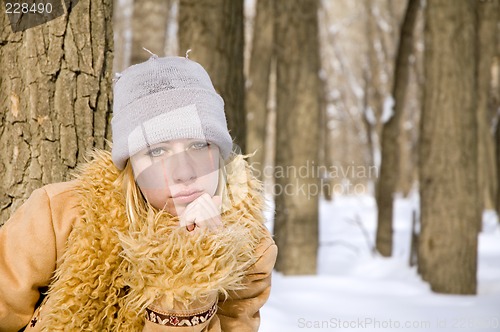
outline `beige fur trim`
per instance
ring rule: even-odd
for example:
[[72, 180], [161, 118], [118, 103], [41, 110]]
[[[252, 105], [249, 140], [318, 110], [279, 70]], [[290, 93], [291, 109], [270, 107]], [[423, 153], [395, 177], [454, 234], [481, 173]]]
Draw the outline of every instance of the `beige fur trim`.
[[78, 191], [81, 197], [81, 219], [75, 226], [68, 239], [67, 249], [49, 291], [47, 305], [48, 313], [43, 320], [44, 330], [115, 331], [140, 331], [144, 323], [143, 309], [160, 298], [166, 298], [171, 307], [178, 302], [187, 306], [190, 302], [208, 297], [215, 292], [222, 294], [245, 287], [242, 283], [245, 272], [256, 260], [252, 252], [266, 234], [262, 216], [263, 202], [260, 182], [254, 178], [243, 156], [236, 156], [227, 168], [227, 188], [223, 203], [226, 210], [223, 215], [224, 230], [218, 233], [201, 232], [192, 234], [177, 226], [177, 219], [165, 214], [153, 221], [138, 225], [130, 225], [126, 216], [123, 195], [115, 183], [120, 171], [112, 164], [110, 152], [100, 150], [93, 153], [93, 160], [81, 167], [78, 177], [80, 185]]

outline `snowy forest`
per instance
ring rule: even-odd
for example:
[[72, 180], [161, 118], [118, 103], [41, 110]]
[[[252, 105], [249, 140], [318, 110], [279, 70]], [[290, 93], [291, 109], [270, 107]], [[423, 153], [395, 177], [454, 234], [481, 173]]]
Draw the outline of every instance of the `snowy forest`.
[[92, 148], [110, 149], [114, 78], [127, 67], [147, 60], [153, 53], [159, 56], [174, 55], [190, 57], [204, 66], [224, 100], [228, 127], [236, 147], [248, 156], [255, 175], [264, 183], [266, 202], [266, 224], [279, 248], [269, 299], [261, 311], [261, 331], [500, 331], [500, 0], [67, 0], [59, 17], [18, 28], [4, 11], [0, 18], [0, 226], [36, 189], [50, 183], [67, 181]]

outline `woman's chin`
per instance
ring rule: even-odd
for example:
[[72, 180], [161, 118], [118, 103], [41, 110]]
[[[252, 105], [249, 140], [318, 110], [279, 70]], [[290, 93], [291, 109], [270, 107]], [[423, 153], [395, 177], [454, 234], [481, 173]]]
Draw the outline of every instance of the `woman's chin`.
[[164, 210], [169, 213], [173, 216], [176, 217], [182, 215], [182, 214], [185, 210], [186, 207], [187, 206], [178, 204], [174, 207], [169, 207]]

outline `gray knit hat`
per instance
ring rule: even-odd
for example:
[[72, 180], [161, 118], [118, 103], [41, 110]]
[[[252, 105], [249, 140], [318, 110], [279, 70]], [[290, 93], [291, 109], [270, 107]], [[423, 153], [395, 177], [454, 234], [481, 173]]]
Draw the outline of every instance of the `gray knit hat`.
[[183, 138], [202, 139], [215, 144], [219, 147], [222, 157], [227, 160], [232, 148], [232, 141], [228, 131], [224, 110], [224, 101], [216, 92], [208, 74], [200, 64], [184, 57], [158, 57], [154, 55], [145, 62], [131, 66], [121, 73], [114, 86], [113, 118], [111, 123], [113, 136], [112, 157], [114, 163], [120, 169], [124, 168], [128, 158], [143, 149], [151, 145], [170, 140]]

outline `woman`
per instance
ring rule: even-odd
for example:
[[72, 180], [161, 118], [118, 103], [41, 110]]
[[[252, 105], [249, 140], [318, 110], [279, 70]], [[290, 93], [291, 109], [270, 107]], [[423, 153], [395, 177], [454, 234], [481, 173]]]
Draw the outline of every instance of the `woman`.
[[257, 331], [259, 324], [259, 310], [268, 298], [270, 290], [270, 277], [278, 249], [263, 224], [263, 201], [260, 183], [254, 178], [243, 156], [232, 153], [232, 142], [227, 129], [223, 100], [216, 92], [208, 75], [201, 65], [186, 58], [153, 56], [147, 61], [126, 69], [115, 82], [112, 126], [113, 134], [112, 154], [95, 150], [91, 160], [80, 168], [75, 180], [49, 185], [35, 191], [0, 230], [0, 331], [16, 331], [25, 327], [25, 331], [83, 330], [88, 331]]

